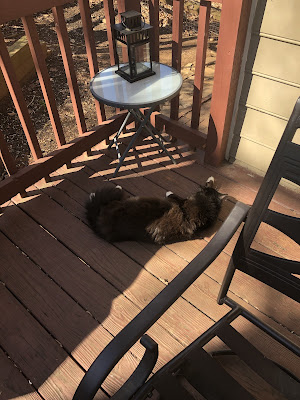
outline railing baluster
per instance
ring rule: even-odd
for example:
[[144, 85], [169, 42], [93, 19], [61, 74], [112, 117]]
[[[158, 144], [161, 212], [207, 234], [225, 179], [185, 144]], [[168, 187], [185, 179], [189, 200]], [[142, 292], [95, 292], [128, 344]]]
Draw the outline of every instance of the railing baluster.
[[3, 163], [8, 174], [9, 175], [11, 175], [17, 172], [17, 168], [14, 160], [9, 151], [6, 141], [2, 132], [0, 130], [0, 156]]
[[206, 55], [209, 30], [209, 22], [211, 6], [211, 2], [201, 1], [199, 11], [198, 29], [197, 48], [196, 56], [195, 73], [194, 86], [192, 111], [191, 128], [198, 129], [200, 117], [200, 113], [201, 107], [204, 78]]
[[133, 10], [140, 12], [141, 12], [141, 4], [140, 0], [117, 0], [118, 10], [119, 14], [126, 11]]
[[[0, 157], [9, 176], [10, 176], [14, 174], [18, 171], [15, 161], [11, 155], [4, 137], [3, 133], [0, 131]], [[24, 189], [20, 190], [20, 194], [22, 197], [26, 197], [27, 195], [26, 191], [27, 190]], [[0, 209], [1, 211], [1, 207], [0, 205]]]
[[[95, 42], [92, 25], [90, 9], [88, 0], [78, 0], [83, 28], [84, 35], [90, 74], [92, 79], [98, 71], [98, 67], [96, 47]], [[96, 111], [99, 124], [103, 122], [106, 118], [105, 114], [104, 105], [95, 100]]]
[[115, 44], [113, 34], [113, 26], [115, 22], [115, 17], [114, 13], [113, 0], [103, 0], [104, 10], [105, 14], [106, 24], [107, 35], [109, 46], [110, 61], [111, 65], [115, 65], [116, 64], [116, 60], [115, 56], [116, 52]]
[[40, 44], [38, 35], [33, 16], [27, 16], [22, 18], [24, 28], [34, 63], [48, 112], [55, 137], [58, 147], [60, 147], [66, 143], [60, 119], [56, 105], [56, 103], [47, 68], [41, 45]]
[[52, 8], [56, 30], [63, 61], [68, 84], [72, 103], [76, 121], [79, 133], [80, 136], [87, 130], [81, 100], [73, 61], [72, 57], [72, 53], [63, 10], [63, 6], [59, 6]]
[[4, 77], [13, 101], [21, 123], [29, 146], [33, 156], [35, 160], [36, 160], [42, 157], [42, 153], [37, 139], [33, 124], [30, 117], [23, 94], [11, 61], [4, 39], [2, 32], [0, 32], [0, 64], [2, 71]]
[[152, 60], [155, 61], [159, 62], [159, 0], [149, 0], [149, 9], [150, 23], [153, 27], [151, 42]]
[[[176, 70], [180, 72], [181, 70], [182, 42], [183, 18], [184, 4], [184, 0], [173, 0], [173, 11], [172, 34], [172, 65]], [[174, 120], [178, 120], [179, 108], [179, 95], [171, 100], [171, 108], [170, 117]]]

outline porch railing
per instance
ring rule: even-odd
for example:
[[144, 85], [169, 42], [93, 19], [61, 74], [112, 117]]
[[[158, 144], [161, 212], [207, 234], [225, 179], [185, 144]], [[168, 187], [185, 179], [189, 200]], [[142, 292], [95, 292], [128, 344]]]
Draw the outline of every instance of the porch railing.
[[[0, 5], [0, 24], [21, 17], [55, 137], [57, 148], [54, 152], [43, 156], [21, 87], [16, 76], [2, 32], [0, 30], [0, 65], [34, 160], [28, 167], [18, 170], [5, 141], [3, 134], [0, 130], [0, 147], [1, 157], [9, 176], [0, 183], [0, 205], [18, 193], [25, 195], [28, 187], [65, 164], [116, 132], [125, 115], [121, 113], [107, 120], [103, 104], [95, 102], [98, 124], [95, 129], [87, 130], [83, 109], [79, 92], [68, 33], [63, 8], [71, 0], [1, 0]], [[222, 3], [222, 9], [209, 126], [207, 135], [198, 130], [200, 116], [211, 2], [201, 0], [199, 12], [198, 33], [193, 97], [191, 101], [192, 105], [192, 115], [189, 127], [178, 122], [179, 97], [172, 99], [170, 117], [166, 117], [158, 112], [154, 116], [154, 122], [158, 128], [165, 128], [166, 132], [196, 147], [206, 147], [205, 161], [217, 165], [223, 160], [226, 146], [243, 48], [251, 4], [251, 0], [220, 0], [215, 2]], [[78, 131], [78, 137], [67, 144], [65, 138], [50, 79], [40, 43], [33, 14], [51, 8], [54, 18], [56, 32], [61, 53]], [[78, 0], [90, 73], [91, 78], [98, 72], [97, 51], [92, 27], [91, 14], [88, 0]], [[172, 66], [180, 72], [182, 51], [182, 25], [184, 9], [184, 0], [173, 0], [172, 47]], [[159, 62], [159, 0], [149, 0], [149, 12], [150, 22], [154, 27], [152, 42], [153, 59]], [[113, 0], [103, 0], [104, 5], [111, 64], [115, 63], [115, 52], [111, 28], [115, 18]], [[140, 9], [140, 0], [118, 0], [118, 12], [130, 9]]]

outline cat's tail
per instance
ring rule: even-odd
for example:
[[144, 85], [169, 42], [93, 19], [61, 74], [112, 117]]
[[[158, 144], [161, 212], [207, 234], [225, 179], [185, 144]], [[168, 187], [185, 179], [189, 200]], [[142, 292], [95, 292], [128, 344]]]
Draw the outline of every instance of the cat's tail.
[[110, 202], [114, 200], [120, 200], [123, 195], [122, 187], [118, 185], [119, 186], [113, 187], [108, 186], [100, 189], [95, 192], [89, 194], [89, 198], [85, 205], [86, 211], [86, 217], [91, 228], [96, 231], [97, 225], [97, 218], [100, 212], [102, 207], [106, 205]]

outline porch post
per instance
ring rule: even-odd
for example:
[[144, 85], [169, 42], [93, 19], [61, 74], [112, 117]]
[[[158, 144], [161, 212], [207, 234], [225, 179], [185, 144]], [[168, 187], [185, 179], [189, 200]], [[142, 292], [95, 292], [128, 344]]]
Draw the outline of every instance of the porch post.
[[118, 0], [118, 10], [119, 14], [126, 11], [130, 10], [134, 10], [140, 12], [141, 12], [140, 0]]
[[205, 158], [205, 162], [214, 166], [218, 166], [224, 159], [229, 133], [240, 69], [244, 46], [250, 13], [252, 0], [223, 0], [220, 25], [219, 38], [213, 89], [207, 140]]

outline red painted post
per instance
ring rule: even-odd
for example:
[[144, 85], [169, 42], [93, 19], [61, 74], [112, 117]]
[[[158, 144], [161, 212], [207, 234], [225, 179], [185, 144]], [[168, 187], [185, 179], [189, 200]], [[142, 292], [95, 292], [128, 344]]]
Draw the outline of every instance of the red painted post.
[[[96, 46], [93, 31], [91, 17], [89, 2], [88, 0], [78, 0], [78, 3], [80, 11], [83, 29], [88, 61], [90, 73], [92, 79], [98, 71], [98, 67]], [[104, 105], [95, 100], [95, 104], [97, 116], [99, 124], [106, 120]]]
[[115, 23], [115, 14], [113, 4], [113, 0], [103, 0], [106, 24], [107, 35], [109, 46], [110, 61], [111, 65], [115, 65], [116, 63], [116, 56], [115, 58], [116, 51], [114, 38], [113, 31], [113, 26]]
[[153, 27], [151, 39], [152, 60], [155, 61], [159, 62], [159, 0], [149, 0], [149, 15], [150, 23]]
[[5, 168], [9, 176], [17, 172], [17, 168], [15, 162], [10, 153], [6, 142], [3, 134], [0, 130], [0, 157]]
[[58, 147], [60, 147], [66, 143], [61, 122], [57, 108], [54, 94], [50, 80], [46, 63], [40, 43], [37, 30], [35, 24], [33, 16], [22, 17], [22, 21], [28, 42], [32, 57], [38, 77], [45, 102], [54, 134]]
[[[182, 43], [183, 19], [184, 4], [184, 0], [173, 0], [173, 17], [172, 40], [172, 65], [177, 71], [181, 72]], [[170, 115], [171, 119], [178, 120], [179, 108], [179, 95], [171, 100], [171, 110]]]
[[133, 10], [140, 12], [141, 12], [140, 0], [119, 0], [117, 1], [118, 7], [118, 12], [119, 14], [126, 11]]
[[52, 8], [57, 35], [62, 57], [63, 62], [68, 84], [75, 117], [79, 134], [81, 135], [87, 130], [78, 86], [76, 74], [73, 61], [71, 48], [69, 39], [63, 10], [63, 6], [60, 6]]
[[225, 155], [236, 92], [244, 46], [247, 30], [251, 6], [251, 0], [223, 0], [222, 7], [219, 36], [218, 47], [211, 106], [211, 111], [208, 132], [205, 159], [206, 163], [217, 166], [223, 161]]
[[24, 97], [13, 66], [6, 46], [2, 32], [0, 30], [0, 66], [8, 88], [13, 101], [25, 134], [26, 138], [34, 159], [36, 160], [42, 157], [42, 153], [31, 118], [30, 117]]
[[191, 127], [198, 130], [199, 123], [203, 89], [205, 66], [207, 47], [208, 38], [209, 32], [209, 22], [211, 6], [210, 2], [201, 1], [199, 11], [198, 27], [197, 50], [196, 54], [195, 75], [194, 84], [193, 99], [192, 112]]

